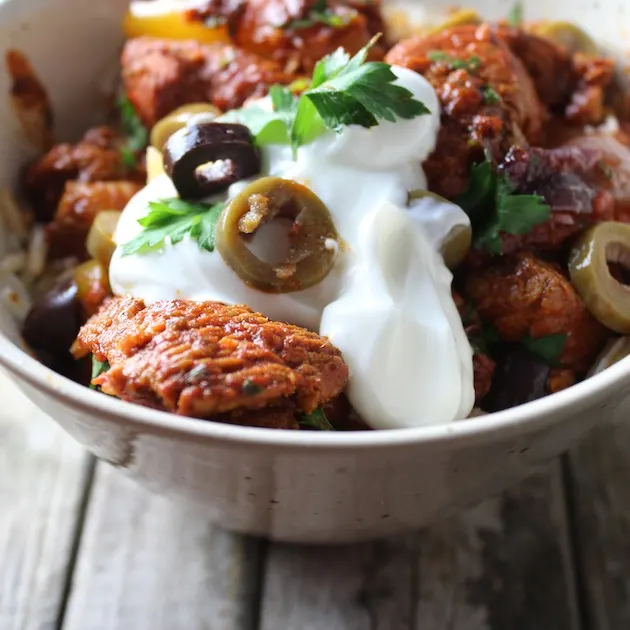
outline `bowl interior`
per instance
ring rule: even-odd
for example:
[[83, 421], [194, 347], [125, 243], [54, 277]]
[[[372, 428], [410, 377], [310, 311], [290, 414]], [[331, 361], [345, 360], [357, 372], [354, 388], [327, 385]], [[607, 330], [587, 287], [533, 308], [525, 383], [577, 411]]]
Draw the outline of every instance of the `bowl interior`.
[[[100, 4], [81, 0], [0, 0], [0, 38], [2, 53], [14, 48], [26, 54], [49, 91], [54, 108], [56, 137], [60, 140], [74, 140], [85, 129], [102, 121], [117, 79], [117, 61], [122, 41], [120, 23], [129, 0], [109, 0]], [[215, 424], [169, 416], [160, 412], [132, 407], [96, 394], [67, 381], [27, 358], [24, 353], [6, 342], [23, 348], [14, 319], [0, 300], [0, 361], [43, 387], [49, 387], [57, 393], [118, 415], [202, 433], [209, 431], [241, 435], [249, 431], [252, 438], [262, 435], [261, 431], [239, 427], [217, 428]], [[526, 19], [562, 19], [577, 22], [628, 69], [630, 62], [630, 3], [626, 0], [557, 0], [553, 3], [543, 0], [522, 0]], [[450, 426], [400, 430], [396, 433], [409, 433], [444, 438], [461, 431], [463, 435], [500, 426], [502, 422], [521, 422], [538, 413], [547, 412], [564, 404], [579, 404], [580, 399], [613, 387], [629, 374], [630, 360], [626, 360], [606, 373], [550, 398], [493, 416], [492, 422], [481, 418]], [[13, 187], [21, 165], [36, 153], [23, 134], [6, 97], [0, 100], [0, 188]], [[423, 3], [412, 0], [385, 0], [388, 6], [407, 11], [412, 21], [430, 20], [453, 5], [450, 0], [432, 0]], [[506, 16], [513, 5], [513, 0], [470, 0], [462, 4], [492, 19]], [[312, 443], [332, 436], [275, 436], [271, 439], [283, 442], [302, 440]], [[368, 442], [381, 438], [346, 434], [335, 438], [339, 443]], [[0, 72], [0, 93], [7, 95], [11, 86], [6, 72]], [[4, 240], [5, 226], [0, 226], [0, 258], [6, 253]]]

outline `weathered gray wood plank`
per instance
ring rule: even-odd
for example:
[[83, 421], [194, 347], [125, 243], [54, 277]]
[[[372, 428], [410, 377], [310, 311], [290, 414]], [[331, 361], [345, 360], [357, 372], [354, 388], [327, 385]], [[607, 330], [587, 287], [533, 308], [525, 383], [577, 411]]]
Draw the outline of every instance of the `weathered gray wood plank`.
[[2, 403], [0, 414], [0, 629], [5, 630], [48, 630], [54, 628], [62, 606], [75, 534], [88, 475], [88, 455], [48, 418], [26, 399], [4, 373], [0, 371], [0, 396]]
[[569, 456], [570, 485], [579, 561], [578, 568], [582, 583], [583, 603], [590, 630], [621, 630], [630, 627], [630, 424], [627, 417], [615, 425], [603, 427], [583, 441]]
[[268, 630], [283, 628], [290, 630], [505, 630], [577, 630], [580, 626], [575, 604], [571, 557], [568, 543], [563, 491], [558, 464], [554, 464], [549, 471], [498, 498], [490, 500], [459, 516], [433, 526], [414, 536], [365, 545], [306, 550], [284, 545], [270, 546], [262, 594], [261, 629]]
[[215, 529], [197, 512], [145, 491], [108, 466], [101, 464], [97, 469], [87, 514], [64, 630], [247, 630], [251, 627], [258, 570], [258, 542]]

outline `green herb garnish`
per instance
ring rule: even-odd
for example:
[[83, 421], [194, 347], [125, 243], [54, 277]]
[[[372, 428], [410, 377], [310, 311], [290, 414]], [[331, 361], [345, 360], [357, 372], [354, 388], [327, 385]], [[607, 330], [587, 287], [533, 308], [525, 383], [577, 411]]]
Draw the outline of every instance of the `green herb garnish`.
[[610, 180], [613, 178], [614, 174], [612, 167], [606, 162], [602, 159], [597, 161], [597, 166], [606, 179]]
[[507, 17], [507, 21], [509, 25], [517, 27], [523, 23], [524, 19], [524, 8], [521, 0], [516, 0], [516, 1], [508, 13]]
[[148, 143], [149, 137], [149, 132], [136, 113], [132, 104], [125, 94], [118, 99], [118, 104], [123, 131], [125, 135], [125, 143], [119, 148], [124, 164], [130, 168], [134, 168], [137, 164], [137, 158], [136, 154], [143, 150]]
[[463, 69], [469, 72], [475, 72], [482, 66], [482, 60], [478, 55], [473, 55], [466, 59], [459, 59], [441, 51], [428, 51], [427, 58], [432, 61], [444, 63], [448, 65], [451, 70]]
[[242, 385], [242, 393], [247, 396], [254, 396], [258, 394], [263, 391], [263, 387], [257, 384], [251, 379], [246, 379]]
[[304, 18], [300, 19], [292, 20], [281, 26], [282, 29], [303, 29], [312, 27], [318, 24], [326, 25], [335, 28], [342, 28], [348, 24], [354, 15], [350, 13], [345, 16], [335, 14], [327, 5], [326, 0], [317, 0]]
[[299, 95], [294, 95], [290, 87], [273, 86], [270, 91], [274, 111], [269, 112], [255, 106], [229, 112], [220, 120], [241, 122], [249, 127], [258, 145], [271, 144], [290, 144], [294, 150], [314, 140], [327, 129], [337, 131], [348, 125], [359, 125], [367, 128], [375, 126], [382, 120], [394, 122], [398, 119], [410, 119], [430, 112], [423, 103], [415, 99], [409, 90], [394, 84], [396, 77], [389, 65], [382, 62], [366, 62], [367, 54], [379, 37], [375, 38], [351, 58], [342, 48], [321, 59], [315, 66], [309, 87]]
[[527, 334], [520, 342], [531, 352], [537, 356], [550, 366], [556, 366], [564, 349], [567, 338], [567, 333], [560, 333], [534, 338]]
[[[110, 369], [110, 364], [106, 361], [100, 361], [92, 354], [92, 358], [91, 381], [92, 381]], [[93, 389], [97, 391], [101, 391], [100, 386], [92, 384], [90, 381], [90, 389]]]
[[180, 242], [187, 236], [197, 241], [199, 247], [210, 252], [214, 251], [216, 221], [225, 204], [219, 203], [211, 205], [184, 201], [178, 198], [171, 198], [149, 203], [149, 212], [137, 222], [145, 229], [131, 240], [123, 245], [122, 255], [140, 254], [161, 249], [167, 240], [172, 244]]
[[500, 254], [502, 250], [501, 233], [514, 234], [527, 234], [536, 226], [548, 220], [551, 214], [551, 208], [540, 195], [515, 194], [516, 188], [505, 174], [497, 174], [489, 161], [487, 161], [472, 167], [469, 189], [455, 201], [470, 217], [474, 232], [474, 240], [476, 248], [485, 250], [493, 254]]
[[203, 25], [210, 29], [215, 29], [221, 26], [223, 26], [228, 22], [227, 17], [223, 16], [209, 16], [203, 19]]
[[309, 414], [298, 414], [299, 425], [305, 428], [323, 431], [330, 431], [335, 430], [326, 416], [322, 408], [321, 407]]
[[503, 102], [500, 96], [492, 87], [488, 86], [482, 90], [484, 102], [489, 105], [493, 104], [497, 104]]

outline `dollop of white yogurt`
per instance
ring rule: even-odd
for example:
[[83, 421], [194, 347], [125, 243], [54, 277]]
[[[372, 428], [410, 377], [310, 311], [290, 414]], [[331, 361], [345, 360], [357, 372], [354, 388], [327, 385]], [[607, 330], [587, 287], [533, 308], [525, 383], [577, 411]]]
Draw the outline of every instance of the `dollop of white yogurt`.
[[[261, 292], [245, 285], [218, 253], [200, 249], [194, 240], [188, 239], [155, 252], [123, 256], [121, 246], [142, 231], [137, 220], [147, 213], [148, 202], [178, 195], [170, 179], [164, 175], [153, 180], [129, 202], [118, 225], [115, 237], [118, 246], [110, 264], [110, 280], [114, 294], [135, 296], [148, 301], [167, 299], [216, 300], [234, 304], [246, 304], [270, 318], [301, 325], [327, 336], [342, 352], [351, 372], [347, 395], [362, 418], [373, 428], [397, 428], [449, 422], [467, 416], [474, 403], [472, 353], [451, 295], [452, 276], [438, 252], [451, 228], [470, 225], [467, 215], [456, 205], [430, 197], [408, 208], [409, 191], [426, 189], [426, 180], [420, 165], [434, 148], [440, 123], [440, 111], [436, 93], [424, 78], [409, 70], [393, 66], [398, 82], [429, 108], [430, 114], [393, 123], [384, 121], [370, 129], [348, 126], [339, 133], [328, 132], [298, 150], [294, 160], [290, 147], [276, 145], [262, 147], [262, 174], [292, 179], [309, 187], [329, 208], [342, 244], [330, 244], [338, 249], [335, 265], [323, 282], [306, 290], [278, 295]], [[278, 228], [271, 224], [259, 229], [251, 246], [259, 254], [278, 240]], [[226, 199], [234, 197], [248, 182], [238, 182], [229, 188]]]

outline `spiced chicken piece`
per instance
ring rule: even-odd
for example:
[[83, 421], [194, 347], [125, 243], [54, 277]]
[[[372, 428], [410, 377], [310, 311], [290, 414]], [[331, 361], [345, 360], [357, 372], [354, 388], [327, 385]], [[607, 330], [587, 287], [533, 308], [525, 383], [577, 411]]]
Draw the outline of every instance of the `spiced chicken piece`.
[[[226, 24], [234, 43], [244, 50], [278, 62], [287, 70], [310, 74], [317, 61], [341, 47], [350, 54], [354, 54], [369, 42], [374, 35], [385, 31], [378, 0], [369, 2], [341, 0], [209, 0], [205, 5], [187, 12], [188, 18], [193, 20]], [[382, 59], [385, 51], [381, 44], [377, 43], [370, 52], [370, 59]]]
[[75, 357], [80, 358], [91, 353], [99, 360], [109, 362], [110, 369], [93, 381], [106, 393], [126, 400], [188, 416], [217, 419], [242, 424], [251, 424], [247, 417], [249, 410], [257, 410], [254, 415], [259, 423], [262, 410], [269, 410], [286, 425], [287, 414], [310, 413], [342, 392], [348, 379], [348, 369], [339, 351], [325, 338], [299, 327], [273, 321], [242, 306], [231, 306], [216, 302], [160, 301], [147, 305], [140, 299], [115, 297], [107, 301], [98, 313], [83, 326], [73, 347]]
[[425, 76], [437, 92], [442, 108], [441, 126], [435, 151], [424, 164], [430, 189], [441, 195], [453, 199], [466, 190], [471, 166], [488, 156], [499, 162], [513, 145], [535, 143], [540, 139], [543, 111], [532, 81], [521, 62], [495, 33], [489, 24], [478, 26], [471, 25], [459, 26], [427, 36], [407, 39], [394, 46], [386, 56], [386, 62], [409, 68]]
[[482, 321], [493, 326], [503, 341], [510, 342], [520, 341], [529, 336], [534, 339], [551, 335], [566, 334], [566, 339], [560, 359], [561, 366], [578, 371], [587, 370], [608, 336], [607, 330], [591, 315], [568, 278], [553, 265], [537, 258], [529, 251], [517, 254], [496, 259], [489, 267], [471, 270], [466, 283], [466, 294], [475, 304]]
[[274, 84], [286, 84], [294, 79], [295, 75], [283, 71], [279, 63], [222, 43], [204, 45], [192, 40], [178, 41], [141, 37], [127, 41], [122, 54], [122, 70], [126, 93], [136, 112], [146, 126], [150, 128], [162, 118], [178, 107], [192, 102], [210, 102], [223, 111], [239, 107], [248, 99], [265, 95], [269, 87]]

